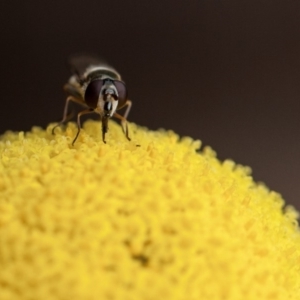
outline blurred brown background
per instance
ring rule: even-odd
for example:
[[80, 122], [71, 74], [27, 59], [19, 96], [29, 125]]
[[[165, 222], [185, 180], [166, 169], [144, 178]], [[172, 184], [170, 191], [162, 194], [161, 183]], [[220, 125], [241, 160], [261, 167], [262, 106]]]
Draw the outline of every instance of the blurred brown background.
[[65, 63], [68, 56], [75, 52], [89, 52], [98, 53], [119, 70], [127, 84], [134, 105], [128, 120], [154, 129], [163, 127], [202, 140], [205, 145], [212, 145], [221, 159], [232, 158], [237, 162], [252, 167], [255, 180], [264, 182], [272, 189], [280, 192], [287, 201], [300, 209], [300, 182], [298, 173], [300, 169], [300, 75], [300, 1], [251, 0], [205, 1], [126, 1], [42, 1], [35, 0], [21, 2], [13, 1], [0, 4], [1, 70], [1, 85], [2, 111], [0, 121], [0, 130], [28, 130], [34, 125], [44, 126], [61, 118], [64, 101], [62, 86], [70, 75]]

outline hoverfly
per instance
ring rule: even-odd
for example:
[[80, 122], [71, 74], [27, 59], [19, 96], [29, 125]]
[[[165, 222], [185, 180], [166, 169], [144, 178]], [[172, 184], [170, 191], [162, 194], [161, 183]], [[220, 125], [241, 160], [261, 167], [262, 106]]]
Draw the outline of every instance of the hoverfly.
[[[105, 135], [108, 130], [108, 121], [112, 116], [121, 120], [122, 129], [127, 139], [130, 141], [127, 122], [127, 117], [133, 102], [127, 99], [127, 91], [125, 83], [121, 79], [120, 74], [113, 68], [96, 58], [87, 56], [75, 56], [70, 59], [70, 64], [72, 68], [73, 74], [63, 88], [68, 95], [66, 101], [62, 119], [52, 130], [53, 135], [56, 127], [67, 121], [68, 117], [68, 109], [70, 101], [80, 104], [86, 108], [77, 114], [77, 121], [78, 131], [72, 143], [73, 146], [79, 135], [81, 127], [81, 123], [80, 119], [83, 115], [91, 113], [96, 113], [100, 115], [102, 126], [102, 139], [105, 144]], [[123, 116], [117, 113], [116, 110], [126, 107], [126, 110]]]

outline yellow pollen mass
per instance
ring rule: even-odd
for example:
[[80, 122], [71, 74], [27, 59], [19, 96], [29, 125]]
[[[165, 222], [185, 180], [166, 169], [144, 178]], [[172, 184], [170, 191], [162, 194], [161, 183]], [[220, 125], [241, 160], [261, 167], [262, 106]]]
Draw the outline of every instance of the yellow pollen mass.
[[253, 299], [287, 300], [300, 299], [300, 235], [297, 221], [298, 213], [291, 207], [287, 206], [279, 194], [253, 181], [250, 169], [227, 160], [222, 163], [208, 146], [200, 150], [201, 143], [187, 137], [181, 138], [172, 131], [151, 131], [133, 124], [129, 124], [132, 141], [126, 140], [118, 124], [111, 122], [106, 145], [102, 142], [100, 124], [94, 121], [87, 121], [73, 148], [71, 144], [77, 130], [75, 123], [69, 123], [65, 129], [56, 128], [56, 135], [51, 135], [52, 123], [46, 130], [36, 127], [25, 133], [6, 132], [0, 140], [0, 300], [200, 300], [248, 300]]

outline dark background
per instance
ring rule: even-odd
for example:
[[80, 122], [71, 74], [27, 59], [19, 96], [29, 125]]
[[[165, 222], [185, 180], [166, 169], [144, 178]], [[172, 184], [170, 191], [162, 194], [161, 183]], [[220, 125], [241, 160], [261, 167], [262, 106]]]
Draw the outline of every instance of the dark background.
[[162, 128], [172, 129], [182, 135], [188, 135], [201, 140], [204, 145], [212, 145], [221, 159], [232, 158], [238, 163], [251, 166], [255, 180], [264, 182], [272, 189], [281, 192], [286, 201], [300, 207], [300, 183], [299, 178], [300, 158], [300, 84], [300, 1], [253, 0], [159, 1], [36, 1], [2, 3], [0, 8], [1, 68], [1, 107], [0, 130], [28, 130], [34, 125], [46, 126], [50, 122], [60, 120], [65, 99], [61, 88], [70, 75], [65, 63], [68, 56], [75, 52], [93, 52], [105, 57], [123, 76], [134, 104], [128, 120], [153, 129]]

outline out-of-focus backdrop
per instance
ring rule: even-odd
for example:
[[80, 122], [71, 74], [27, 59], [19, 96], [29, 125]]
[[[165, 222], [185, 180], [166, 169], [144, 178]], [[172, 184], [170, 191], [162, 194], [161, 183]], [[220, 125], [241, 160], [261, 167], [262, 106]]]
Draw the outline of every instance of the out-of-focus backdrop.
[[34, 0], [22, 2], [3, 1], [0, 8], [1, 68], [1, 107], [0, 130], [28, 130], [34, 125], [44, 126], [61, 118], [65, 98], [61, 88], [70, 74], [65, 62], [71, 53], [86, 52], [97, 53], [113, 65], [122, 75], [128, 86], [130, 97], [134, 104], [128, 120], [153, 129], [162, 128], [172, 129], [182, 135], [189, 135], [214, 148], [221, 159], [232, 158], [238, 163], [251, 166], [255, 180], [264, 182], [272, 189], [281, 193], [288, 203], [300, 207], [300, 0], [275, 1], [271, 0], [185, 1], [171, 0], [163, 1], [118, 0], [104, 1], [100, 0], [84, 1], [43, 1]]

